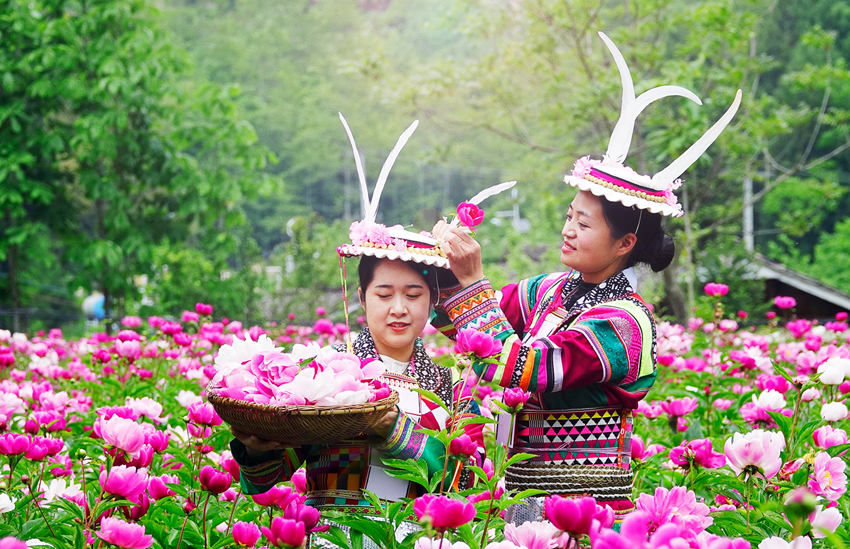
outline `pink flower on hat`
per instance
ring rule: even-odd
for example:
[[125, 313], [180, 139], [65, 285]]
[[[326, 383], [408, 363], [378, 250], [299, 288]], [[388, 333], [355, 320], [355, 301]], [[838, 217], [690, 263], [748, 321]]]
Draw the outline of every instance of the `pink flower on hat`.
[[574, 165], [572, 173], [573, 176], [579, 178], [583, 178], [590, 173], [591, 169], [592, 168], [600, 163], [600, 161], [594, 159], [588, 155], [577, 159]]

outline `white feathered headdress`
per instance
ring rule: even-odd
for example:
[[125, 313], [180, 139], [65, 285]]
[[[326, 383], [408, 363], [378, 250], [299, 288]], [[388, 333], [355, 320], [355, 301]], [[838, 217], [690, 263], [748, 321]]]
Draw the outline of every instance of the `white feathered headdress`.
[[564, 177], [566, 183], [610, 200], [663, 215], [681, 216], [683, 212], [673, 191], [681, 185], [680, 175], [697, 160], [722, 132], [737, 112], [742, 94], [739, 88], [732, 104], [720, 119], [677, 159], [653, 176], [641, 175], [625, 165], [637, 116], [651, 103], [662, 98], [676, 95], [687, 98], [701, 105], [700, 99], [690, 91], [680, 86], [660, 86], [649, 90], [636, 97], [631, 76], [624, 58], [614, 43], [604, 33], [598, 32], [601, 38], [611, 52], [620, 74], [623, 91], [620, 115], [610, 137], [608, 148], [602, 160], [598, 160], [585, 156], [577, 161], [572, 172]]
[[[404, 229], [401, 225], [387, 226], [376, 222], [380, 198], [387, 181], [388, 175], [400, 152], [418, 126], [418, 121], [414, 121], [400, 136], [383, 165], [371, 196], [368, 190], [365, 173], [353, 135], [343, 115], [340, 112], [339, 117], [344, 127], [352, 148], [360, 186], [364, 215], [363, 220], [352, 223], [349, 234], [351, 241], [338, 247], [337, 252], [342, 257], [368, 256], [414, 262], [449, 269], [448, 259], [431, 234], [424, 231], [417, 233]], [[492, 186], [476, 194], [468, 203], [477, 205], [485, 199], [513, 187], [516, 182], [512, 181]]]

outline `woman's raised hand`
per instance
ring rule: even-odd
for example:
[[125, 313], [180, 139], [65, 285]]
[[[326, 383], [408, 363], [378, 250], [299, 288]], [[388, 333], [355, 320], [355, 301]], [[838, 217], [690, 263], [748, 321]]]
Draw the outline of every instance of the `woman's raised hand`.
[[462, 286], [466, 287], [484, 277], [481, 256], [480, 244], [463, 228], [451, 226], [443, 220], [439, 220], [432, 229], [432, 233], [449, 259], [451, 269]]

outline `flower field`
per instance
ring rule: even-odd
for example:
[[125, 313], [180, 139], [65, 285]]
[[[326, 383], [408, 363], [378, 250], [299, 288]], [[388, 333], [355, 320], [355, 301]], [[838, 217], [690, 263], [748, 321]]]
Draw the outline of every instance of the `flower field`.
[[[705, 288], [716, 304], [713, 318], [693, 318], [686, 327], [663, 322], [658, 325], [658, 380], [635, 414], [632, 452], [637, 510], [615, 529], [612, 514], [590, 498], [548, 498], [544, 504], [549, 522], [506, 527], [501, 513], [509, 504], [529, 495], [506, 491], [503, 478], [509, 456], [488, 436], [485, 460], [469, 467], [477, 479], [474, 487], [459, 494], [442, 492], [434, 479], [420, 479], [433, 493], [381, 509], [385, 521], [339, 516], [326, 517], [303, 503], [303, 474], [259, 496], [242, 495], [238, 481], [239, 469], [227, 450], [232, 435], [204, 397], [204, 389], [216, 373], [216, 354], [224, 345], [228, 351], [267, 338], [288, 352], [296, 344], [325, 344], [343, 341], [346, 327], [329, 321], [321, 310], [309, 323], [259, 327], [215, 317], [212, 307], [200, 303], [177, 319], [125, 317], [117, 334], [94, 333], [77, 340], [65, 339], [59, 330], [29, 335], [0, 331], [0, 549], [34, 546], [61, 548], [103, 547], [144, 548], [300, 547], [312, 533], [341, 543], [343, 532], [322, 518], [349, 525], [355, 547], [367, 536], [386, 547], [528, 549], [555, 547], [765, 549], [850, 546], [850, 499], [847, 495], [848, 397], [850, 390], [850, 331], [845, 313], [825, 323], [794, 317], [792, 302], [778, 300], [766, 326], [748, 326], [743, 312], [733, 320], [722, 312], [723, 285]], [[482, 385], [464, 374], [471, 355], [430, 333], [425, 344], [440, 363], [452, 367], [479, 401], [485, 418], [513, 411], [523, 403], [523, 394]], [[439, 435], [456, 460], [476, 452], [460, 430]], [[395, 524], [411, 516], [424, 526], [404, 541], [394, 540]], [[398, 464], [408, 479], [423, 474], [414, 463]]]

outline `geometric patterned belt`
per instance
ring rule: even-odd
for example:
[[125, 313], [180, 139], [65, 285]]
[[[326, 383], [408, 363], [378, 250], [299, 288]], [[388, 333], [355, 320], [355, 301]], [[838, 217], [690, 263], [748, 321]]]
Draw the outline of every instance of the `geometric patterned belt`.
[[536, 455], [528, 461], [565, 465], [576, 465], [617, 466], [629, 470], [631, 450], [632, 414], [631, 409], [607, 408], [590, 408], [569, 410], [522, 410], [516, 416], [511, 448], [512, 453], [525, 452]]

